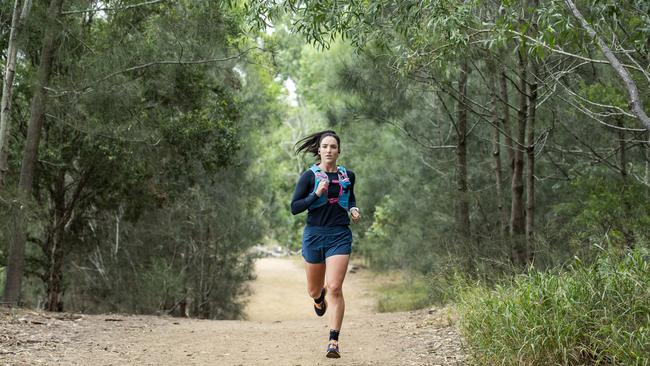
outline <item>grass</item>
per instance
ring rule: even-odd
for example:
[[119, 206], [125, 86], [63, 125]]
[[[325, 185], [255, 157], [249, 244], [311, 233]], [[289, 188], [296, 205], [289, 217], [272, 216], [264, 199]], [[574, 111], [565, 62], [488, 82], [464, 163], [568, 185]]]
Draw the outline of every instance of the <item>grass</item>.
[[577, 261], [568, 271], [534, 272], [518, 277], [511, 282], [494, 288], [482, 286], [467, 287], [460, 296], [458, 305], [461, 329], [467, 341], [475, 363], [485, 365], [650, 365], [650, 263], [646, 253], [636, 251], [622, 257], [603, 255], [594, 264], [584, 264]]
[[394, 272], [389, 274], [377, 275], [374, 283], [378, 284], [375, 290], [377, 301], [377, 310], [380, 312], [386, 312], [407, 311], [421, 309], [431, 305], [429, 284], [427, 280], [420, 276], [412, 276], [406, 275], [400, 272]]
[[[376, 272], [368, 268], [367, 264], [362, 258], [356, 257], [352, 257], [349, 267], [358, 266], [362, 268], [362, 273], [368, 276], [368, 281], [371, 285], [374, 297], [377, 302], [377, 311], [382, 312], [391, 312], [415, 310], [424, 308], [432, 304], [430, 283], [424, 276], [418, 275], [410, 275], [400, 272], [395, 271], [389, 272]], [[289, 256], [288, 258], [299, 267], [304, 267], [304, 259], [300, 256]]]

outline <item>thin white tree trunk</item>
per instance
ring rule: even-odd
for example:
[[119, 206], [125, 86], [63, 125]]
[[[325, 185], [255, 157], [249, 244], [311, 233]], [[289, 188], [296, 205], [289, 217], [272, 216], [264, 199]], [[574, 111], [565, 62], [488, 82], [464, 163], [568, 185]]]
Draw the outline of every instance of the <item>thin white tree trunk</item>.
[[592, 39], [596, 41], [607, 59], [624, 83], [629, 95], [629, 107], [633, 114], [644, 124], [646, 128], [650, 129], [650, 119], [644, 110], [642, 102], [636, 84], [627, 71], [601, 37], [599, 36], [582, 15], [572, 0], [565, 0], [565, 2], [574, 15], [580, 22], [582, 26], [587, 32]]
[[0, 108], [0, 188], [4, 187], [5, 183], [5, 179], [8, 169], [8, 145], [10, 130], [10, 120], [13, 88], [13, 84], [16, 68], [16, 61], [18, 48], [16, 42], [24, 21], [27, 17], [31, 7], [31, 0], [15, 0], [12, 16], [12, 20], [10, 34], [7, 49], [7, 55]]

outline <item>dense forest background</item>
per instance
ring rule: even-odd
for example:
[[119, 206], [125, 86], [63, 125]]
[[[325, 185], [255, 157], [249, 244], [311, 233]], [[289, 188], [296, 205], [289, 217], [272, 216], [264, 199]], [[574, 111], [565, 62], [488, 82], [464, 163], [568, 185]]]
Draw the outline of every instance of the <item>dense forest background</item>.
[[0, 4], [3, 89], [0, 118], [0, 292], [4, 303], [57, 311], [153, 313], [221, 319], [241, 318], [257, 244], [278, 244], [298, 250], [304, 217], [290, 215], [289, 202], [296, 180], [313, 158], [294, 154], [294, 143], [311, 132], [331, 127], [343, 138], [340, 162], [359, 176], [356, 194], [364, 219], [355, 229], [355, 257], [376, 270], [399, 271], [424, 281], [425, 303], [454, 302], [461, 316], [461, 326], [476, 363], [645, 364], [648, 353], [648, 241], [650, 226], [650, 158], [647, 106], [650, 101], [650, 5], [644, 1], [380, 1], [180, 1], [12, 0]]
[[647, 247], [650, 233], [650, 164], [648, 105], [650, 101], [650, 5], [645, 1], [387, 1], [178, 1], [14, 0], [0, 4], [0, 41], [3, 81], [0, 162], [0, 286], [5, 302], [57, 311], [164, 313], [221, 319], [241, 317], [246, 281], [252, 279], [253, 245], [274, 242], [297, 250], [304, 218], [290, 216], [289, 202], [296, 180], [313, 158], [295, 155], [293, 143], [310, 132], [332, 127], [343, 138], [340, 163], [357, 173], [356, 196], [365, 220], [355, 227], [355, 255], [377, 270], [398, 269], [427, 278], [430, 301], [449, 301], [457, 281], [496, 284], [519, 273], [562, 269]]

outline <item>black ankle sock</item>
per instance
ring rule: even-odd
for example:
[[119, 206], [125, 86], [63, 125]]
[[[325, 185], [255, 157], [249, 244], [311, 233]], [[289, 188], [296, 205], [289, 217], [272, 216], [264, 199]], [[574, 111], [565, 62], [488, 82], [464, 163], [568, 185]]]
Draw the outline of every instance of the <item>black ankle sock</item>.
[[315, 299], [314, 300], [315, 303], [318, 304], [322, 303], [324, 301], [325, 295], [324, 291], [321, 291], [321, 294], [319, 298]]
[[329, 341], [334, 340], [338, 341], [338, 336], [339, 338], [340, 331], [335, 330], [331, 329], [330, 330]]

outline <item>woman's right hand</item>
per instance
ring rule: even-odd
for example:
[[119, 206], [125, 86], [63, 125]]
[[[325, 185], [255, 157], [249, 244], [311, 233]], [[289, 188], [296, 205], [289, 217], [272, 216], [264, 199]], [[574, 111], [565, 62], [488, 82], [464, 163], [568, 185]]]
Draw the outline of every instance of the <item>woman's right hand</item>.
[[321, 197], [323, 193], [327, 192], [329, 184], [329, 181], [327, 180], [322, 180], [320, 181], [315, 193], [318, 197]]

